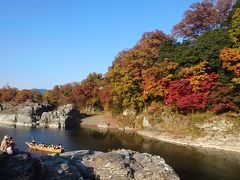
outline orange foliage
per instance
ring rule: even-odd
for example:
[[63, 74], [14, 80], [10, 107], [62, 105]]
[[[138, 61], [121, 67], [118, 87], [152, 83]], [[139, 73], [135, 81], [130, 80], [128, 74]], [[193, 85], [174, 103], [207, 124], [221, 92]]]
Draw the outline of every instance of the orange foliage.
[[12, 99], [16, 96], [17, 90], [16, 88], [12, 88], [9, 86], [5, 86], [7, 87], [2, 87], [4, 88], [0, 89], [0, 102], [8, 102], [12, 100], [14, 100]]
[[178, 66], [176, 63], [172, 62], [165, 61], [159, 64], [155, 64], [153, 67], [146, 70], [142, 72], [143, 79], [142, 83], [143, 95], [144, 99], [148, 99], [150, 96], [157, 97], [162, 97], [167, 93], [166, 88], [167, 82], [168, 82], [172, 79], [173, 75], [172, 73], [176, 70]]
[[29, 99], [32, 99], [33, 97], [33, 92], [29, 90], [24, 90], [26, 89], [19, 91], [18, 90], [15, 98], [16, 99], [14, 99], [16, 103], [22, 103]]
[[233, 71], [236, 75], [240, 75], [240, 50], [233, 48], [225, 48], [221, 51], [220, 56], [221, 61], [222, 59], [222, 66], [223, 68], [228, 70], [229, 71]]

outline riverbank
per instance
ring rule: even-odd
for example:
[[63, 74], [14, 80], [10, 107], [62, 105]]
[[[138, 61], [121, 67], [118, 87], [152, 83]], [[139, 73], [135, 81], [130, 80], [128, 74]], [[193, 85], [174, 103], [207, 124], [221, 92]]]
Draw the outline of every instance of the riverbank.
[[81, 126], [89, 126], [104, 129], [111, 129], [125, 131], [132, 131], [144, 136], [179, 145], [216, 149], [229, 151], [240, 152], [240, 124], [234, 119], [231, 120], [231, 114], [215, 116], [209, 116], [207, 113], [203, 114], [192, 114], [191, 118], [175, 113], [175, 114], [167, 109], [163, 109], [159, 111], [154, 115], [150, 113], [140, 115], [137, 117], [129, 115], [129, 113], [123, 113], [124, 118], [117, 119], [109, 114], [96, 115], [85, 118], [86, 116], [80, 113], [78, 109], [73, 105], [70, 104], [58, 107], [58, 109], [53, 110], [49, 104], [39, 104], [30, 102], [26, 102], [15, 106], [7, 104], [3, 104], [3, 109], [0, 113], [0, 124], [17, 127], [23, 126], [28, 127], [42, 127], [70, 129], [77, 129]]
[[239, 144], [233, 147], [234, 146], [229, 146], [222, 144], [220, 145], [212, 144], [207, 141], [204, 142], [204, 138], [195, 139], [195, 141], [191, 140], [191, 137], [182, 138], [178, 138], [172, 137], [172, 135], [166, 133], [164, 134], [159, 134], [156, 132], [145, 131], [147, 130], [143, 131], [135, 131], [139, 134], [143, 136], [159, 140], [160, 141], [166, 142], [178, 145], [185, 146], [190, 146], [200, 148], [207, 148], [226, 151], [236, 152], [240, 153], [240, 148]]
[[[130, 130], [140, 135], [162, 141], [178, 145], [185, 146], [190, 146], [198, 148], [207, 148], [226, 151], [236, 152], [240, 153], [240, 136], [235, 134], [228, 134], [227, 136], [224, 134], [219, 135], [219, 132], [216, 131], [211, 134], [205, 134], [205, 136], [197, 137], [194, 138], [189, 135], [190, 136], [178, 136], [174, 134], [167, 132], [160, 132], [153, 130], [150, 129], [152, 128], [147, 128], [142, 130], [130, 129]], [[93, 116], [83, 119], [82, 120], [81, 126], [91, 126], [99, 128], [124, 130], [126, 128], [122, 128], [118, 123], [112, 116], [108, 115], [95, 115], [97, 116]], [[219, 120], [218, 124], [221, 123], [226, 123], [223, 121]], [[212, 129], [216, 129], [216, 127], [212, 127]]]

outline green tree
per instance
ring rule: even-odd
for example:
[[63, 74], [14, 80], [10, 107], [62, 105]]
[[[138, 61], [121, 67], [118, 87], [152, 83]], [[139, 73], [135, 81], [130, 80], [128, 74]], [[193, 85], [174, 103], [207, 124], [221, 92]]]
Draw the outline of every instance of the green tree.
[[198, 55], [196, 58], [197, 61], [201, 61], [205, 60], [208, 61], [210, 67], [211, 67], [210, 71], [218, 72], [221, 68], [221, 61], [219, 58], [220, 51], [225, 47], [229, 47], [233, 45], [232, 44], [228, 36], [228, 32], [224, 29], [222, 28], [218, 28], [216, 29], [207, 31], [201, 36], [197, 39], [193, 46], [193, 47], [195, 51]]
[[163, 43], [160, 47], [159, 52], [159, 62], [161, 62], [165, 60], [163, 59], [167, 59], [174, 62], [179, 64], [180, 67], [190, 67], [199, 63], [203, 61], [207, 61], [209, 66], [208, 71], [211, 72], [217, 72], [222, 69], [221, 68], [221, 61], [219, 58], [220, 51], [225, 47], [232, 46], [232, 44], [228, 36], [228, 33], [226, 29], [222, 28], [215, 28], [217, 29], [207, 31], [196, 39], [197, 40], [191, 43], [187, 41], [185, 41], [182, 43], [178, 43], [172, 40], [173, 41], [167, 41]]

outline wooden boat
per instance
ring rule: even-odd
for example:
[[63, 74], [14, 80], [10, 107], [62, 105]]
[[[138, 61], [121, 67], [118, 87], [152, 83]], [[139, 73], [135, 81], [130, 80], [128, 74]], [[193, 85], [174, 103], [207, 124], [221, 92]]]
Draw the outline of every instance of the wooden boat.
[[36, 144], [29, 142], [25, 142], [28, 146], [29, 148], [35, 150], [48, 152], [53, 153], [62, 153], [64, 152], [64, 148], [58, 146], [50, 145], [50, 146], [46, 144]]

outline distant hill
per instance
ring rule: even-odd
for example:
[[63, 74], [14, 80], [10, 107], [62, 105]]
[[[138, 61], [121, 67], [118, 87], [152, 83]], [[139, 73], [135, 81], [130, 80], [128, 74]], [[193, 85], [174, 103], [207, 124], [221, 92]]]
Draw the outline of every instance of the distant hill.
[[39, 92], [40, 94], [44, 94], [47, 90], [48, 89], [30, 89], [35, 92]]

